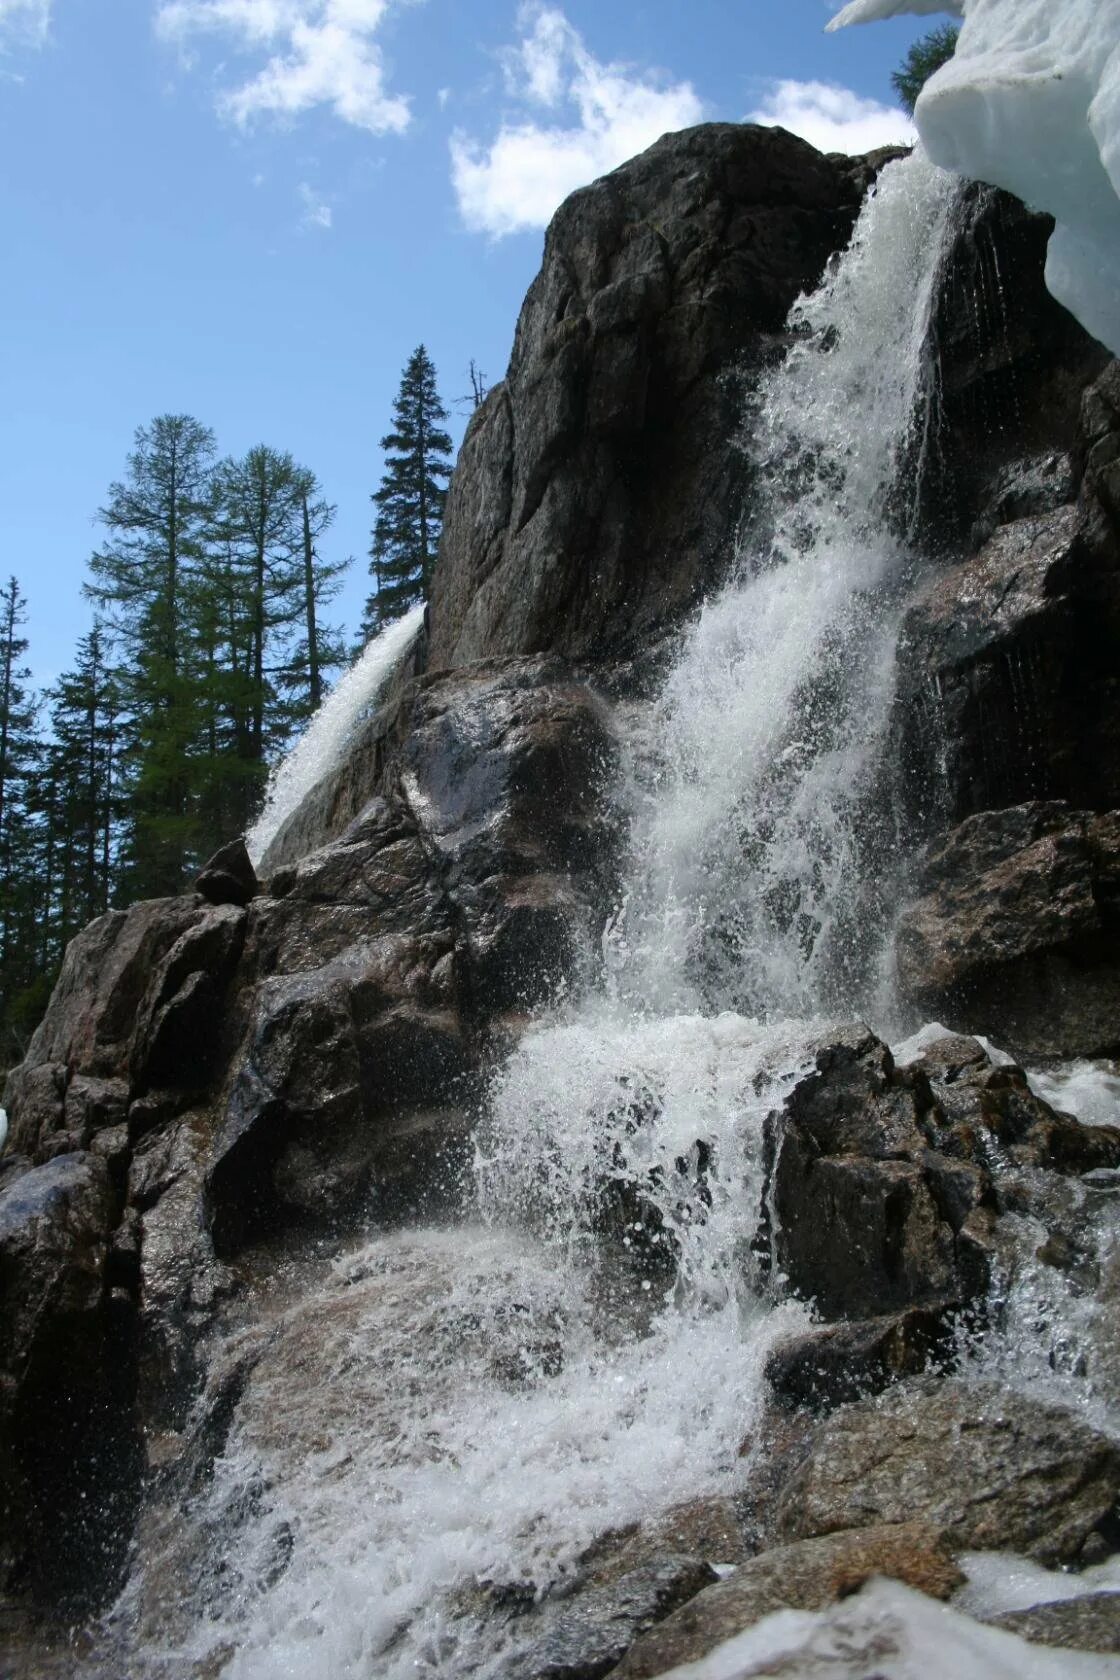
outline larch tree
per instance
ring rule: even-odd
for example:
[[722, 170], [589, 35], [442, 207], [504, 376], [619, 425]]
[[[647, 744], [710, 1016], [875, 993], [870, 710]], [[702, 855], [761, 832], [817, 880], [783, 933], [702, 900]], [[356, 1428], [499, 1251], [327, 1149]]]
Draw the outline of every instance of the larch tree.
[[424, 346], [419, 345], [407, 362], [394, 404], [392, 429], [380, 442], [387, 459], [380, 487], [372, 496], [377, 512], [372, 536], [370, 573], [375, 585], [366, 605], [362, 632], [368, 637], [427, 597], [437, 551], [451, 466], [452, 439], [442, 424], [449, 418], [438, 394], [435, 368]]
[[198, 642], [193, 614], [197, 586], [212, 529], [214, 434], [188, 415], [164, 415], [137, 431], [126, 479], [111, 485], [107, 504], [99, 516], [109, 534], [105, 545], [92, 556], [86, 593], [105, 616], [118, 650], [117, 675], [129, 727], [123, 762], [131, 801], [126, 845], [128, 890], [139, 897], [179, 892], [197, 860], [200, 835], [196, 804], [199, 716], [197, 700]]

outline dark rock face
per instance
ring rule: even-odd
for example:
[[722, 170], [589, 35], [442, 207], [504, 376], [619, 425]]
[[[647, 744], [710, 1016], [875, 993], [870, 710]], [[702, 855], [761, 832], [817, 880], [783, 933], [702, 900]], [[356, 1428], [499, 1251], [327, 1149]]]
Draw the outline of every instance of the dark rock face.
[[130, 1115], [129, 1102], [173, 1080], [178, 1090], [205, 1087], [220, 1043], [220, 1017], [227, 983], [240, 955], [245, 913], [231, 905], [211, 907], [194, 898], [147, 901], [97, 919], [70, 944], [48, 1013], [32, 1040], [25, 1062], [10, 1075], [5, 1100], [12, 1119], [13, 1144], [38, 1160], [60, 1150], [85, 1149], [97, 1132], [123, 1124]]
[[973, 184], [964, 189], [964, 210], [934, 311], [933, 338], [940, 375], [935, 420], [937, 445], [923, 465], [922, 510], [929, 540], [952, 549], [988, 535], [995, 524], [1048, 510], [1073, 498], [1077, 485], [1069, 482], [1069, 453], [1077, 448], [1079, 410], [1083, 391], [1104, 369], [1108, 355], [1051, 296], [1044, 285], [1045, 248], [1053, 227], [1050, 218], [1030, 212], [1007, 192]]
[[239, 837], [222, 848], [209, 860], [195, 882], [195, 888], [209, 903], [245, 906], [259, 891], [259, 884], [243, 838]]
[[991, 1181], [981, 1165], [947, 1159], [937, 1148], [935, 1101], [925, 1077], [895, 1070], [888, 1049], [864, 1029], [856, 1028], [819, 1046], [815, 1072], [796, 1086], [775, 1126], [770, 1194], [775, 1217], [774, 1262], [796, 1293], [813, 1299], [823, 1317], [863, 1319], [897, 1310], [959, 1306], [982, 1294], [987, 1285], [987, 1263], [974, 1235], [975, 1218], [992, 1200]]
[[766, 1375], [777, 1397], [795, 1406], [816, 1411], [878, 1393], [904, 1378], [951, 1366], [955, 1361], [955, 1340], [949, 1313], [925, 1308], [912, 1308], [904, 1312], [860, 1321], [828, 1325], [799, 1337], [775, 1351], [768, 1362]]
[[718, 1578], [706, 1563], [686, 1557], [668, 1557], [623, 1576], [619, 1581], [581, 1593], [570, 1607], [560, 1612], [553, 1625], [525, 1654], [508, 1664], [502, 1680], [597, 1680], [613, 1671], [634, 1640]]
[[748, 487], [744, 457], [726, 446], [741, 420], [742, 380], [777, 351], [792, 301], [816, 284], [830, 255], [846, 243], [871, 172], [847, 159], [824, 158], [784, 131], [729, 125], [708, 125], [663, 138], [640, 157], [568, 199], [550, 225], [542, 269], [523, 306], [507, 380], [493, 390], [470, 424], [448, 503], [432, 598], [431, 666], [437, 669], [499, 654], [550, 651], [598, 658], [642, 647], [679, 617], [728, 566], [730, 525]]
[[918, 875], [919, 900], [900, 920], [897, 937], [898, 974], [905, 992], [925, 1015], [981, 1030], [1023, 1055], [1111, 1054], [1120, 1043], [1120, 965], [1116, 963], [1117, 881], [1120, 877], [1120, 814], [1074, 811], [1056, 801], [1036, 803], [972, 816], [927, 852]]
[[113, 1288], [109, 1235], [115, 1220], [115, 1198], [105, 1162], [89, 1154], [66, 1154], [11, 1179], [0, 1190], [0, 1586], [27, 1592], [36, 1600], [83, 1609], [119, 1583], [139, 1491], [140, 1456], [133, 1402], [132, 1307], [125, 1292]]

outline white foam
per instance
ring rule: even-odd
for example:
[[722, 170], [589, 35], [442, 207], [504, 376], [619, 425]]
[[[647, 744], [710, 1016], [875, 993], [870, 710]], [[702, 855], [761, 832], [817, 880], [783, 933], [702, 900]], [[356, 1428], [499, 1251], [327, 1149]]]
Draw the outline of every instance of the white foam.
[[1079, 1059], [1044, 1069], [1026, 1069], [1029, 1083], [1037, 1095], [1052, 1106], [1074, 1116], [1084, 1124], [1107, 1126], [1120, 1126], [1120, 1073], [1114, 1061]]
[[279, 831], [310, 791], [343, 760], [357, 724], [375, 700], [421, 630], [425, 608], [421, 603], [376, 635], [316, 711], [305, 731], [270, 776], [263, 812], [245, 838], [253, 862], [258, 864]]
[[957, 1560], [968, 1581], [953, 1597], [954, 1607], [974, 1616], [986, 1618], [1008, 1612], [1033, 1608], [1037, 1605], [1065, 1601], [1103, 1592], [1120, 1593], [1120, 1558], [1113, 1558], [1102, 1564], [1079, 1571], [1054, 1571], [1010, 1553], [964, 1553]]
[[[791, 313], [794, 347], [763, 389], [750, 442], [766, 504], [743, 542], [739, 577], [703, 610], [689, 632], [654, 715], [633, 787], [635, 859], [624, 911], [612, 928], [607, 950], [615, 990], [645, 1010], [807, 1015], [856, 1009], [874, 950], [885, 880], [868, 901], [863, 895], [869, 803], [889, 722], [897, 628], [909, 555], [887, 497], [904, 454], [922, 454], [912, 426], [928, 368], [923, 355], [929, 306], [955, 201], [954, 181], [917, 154], [884, 170], [847, 254], [824, 285]], [[891, 840], [876, 818], [873, 840], [889, 853]]]

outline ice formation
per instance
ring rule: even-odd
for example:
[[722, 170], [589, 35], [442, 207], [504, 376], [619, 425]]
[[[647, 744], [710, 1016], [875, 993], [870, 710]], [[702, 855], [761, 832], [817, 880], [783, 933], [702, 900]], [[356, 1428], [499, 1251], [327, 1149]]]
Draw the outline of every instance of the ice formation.
[[[914, 118], [930, 158], [942, 167], [1008, 189], [1033, 208], [1053, 214], [1057, 225], [1049, 247], [1046, 277], [1049, 290], [1114, 353], [1120, 353], [1120, 0], [964, 0], [964, 22], [955, 56], [932, 77], [918, 100]], [[833, 18], [830, 29], [910, 13], [959, 10], [918, 0], [855, 0]]]

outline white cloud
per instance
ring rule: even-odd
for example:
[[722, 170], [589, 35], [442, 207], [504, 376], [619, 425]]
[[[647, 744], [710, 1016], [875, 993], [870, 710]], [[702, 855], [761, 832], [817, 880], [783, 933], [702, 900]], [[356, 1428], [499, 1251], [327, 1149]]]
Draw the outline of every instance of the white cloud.
[[52, 0], [0, 0], [0, 51], [10, 44], [21, 46], [42, 46], [48, 37], [51, 16]]
[[[517, 100], [552, 110], [560, 120], [505, 122], [489, 146], [459, 131], [451, 139], [452, 179], [462, 217], [468, 228], [496, 236], [544, 226], [567, 194], [637, 154], [664, 133], [695, 124], [703, 118], [703, 105], [689, 83], [667, 84], [661, 78], [595, 59], [559, 9], [540, 4], [524, 7], [518, 17], [523, 39], [503, 56], [507, 90]], [[565, 110], [576, 120], [564, 125]]]
[[411, 120], [407, 99], [388, 93], [377, 35], [391, 0], [159, 0], [156, 16], [157, 34], [182, 46], [201, 32], [223, 36], [242, 52], [270, 55], [257, 73], [220, 95], [220, 109], [242, 125], [261, 114], [290, 118], [322, 105], [344, 121], [375, 134], [403, 132]]
[[760, 107], [748, 113], [746, 120], [769, 126], [780, 126], [804, 138], [823, 152], [864, 153], [889, 144], [913, 144], [917, 137], [913, 125], [901, 110], [859, 95], [841, 85], [810, 81], [782, 80], [773, 85]]
[[329, 231], [333, 223], [333, 214], [330, 205], [321, 199], [309, 184], [301, 183], [299, 187], [299, 195], [304, 207], [302, 219], [302, 224], [305, 228]]

